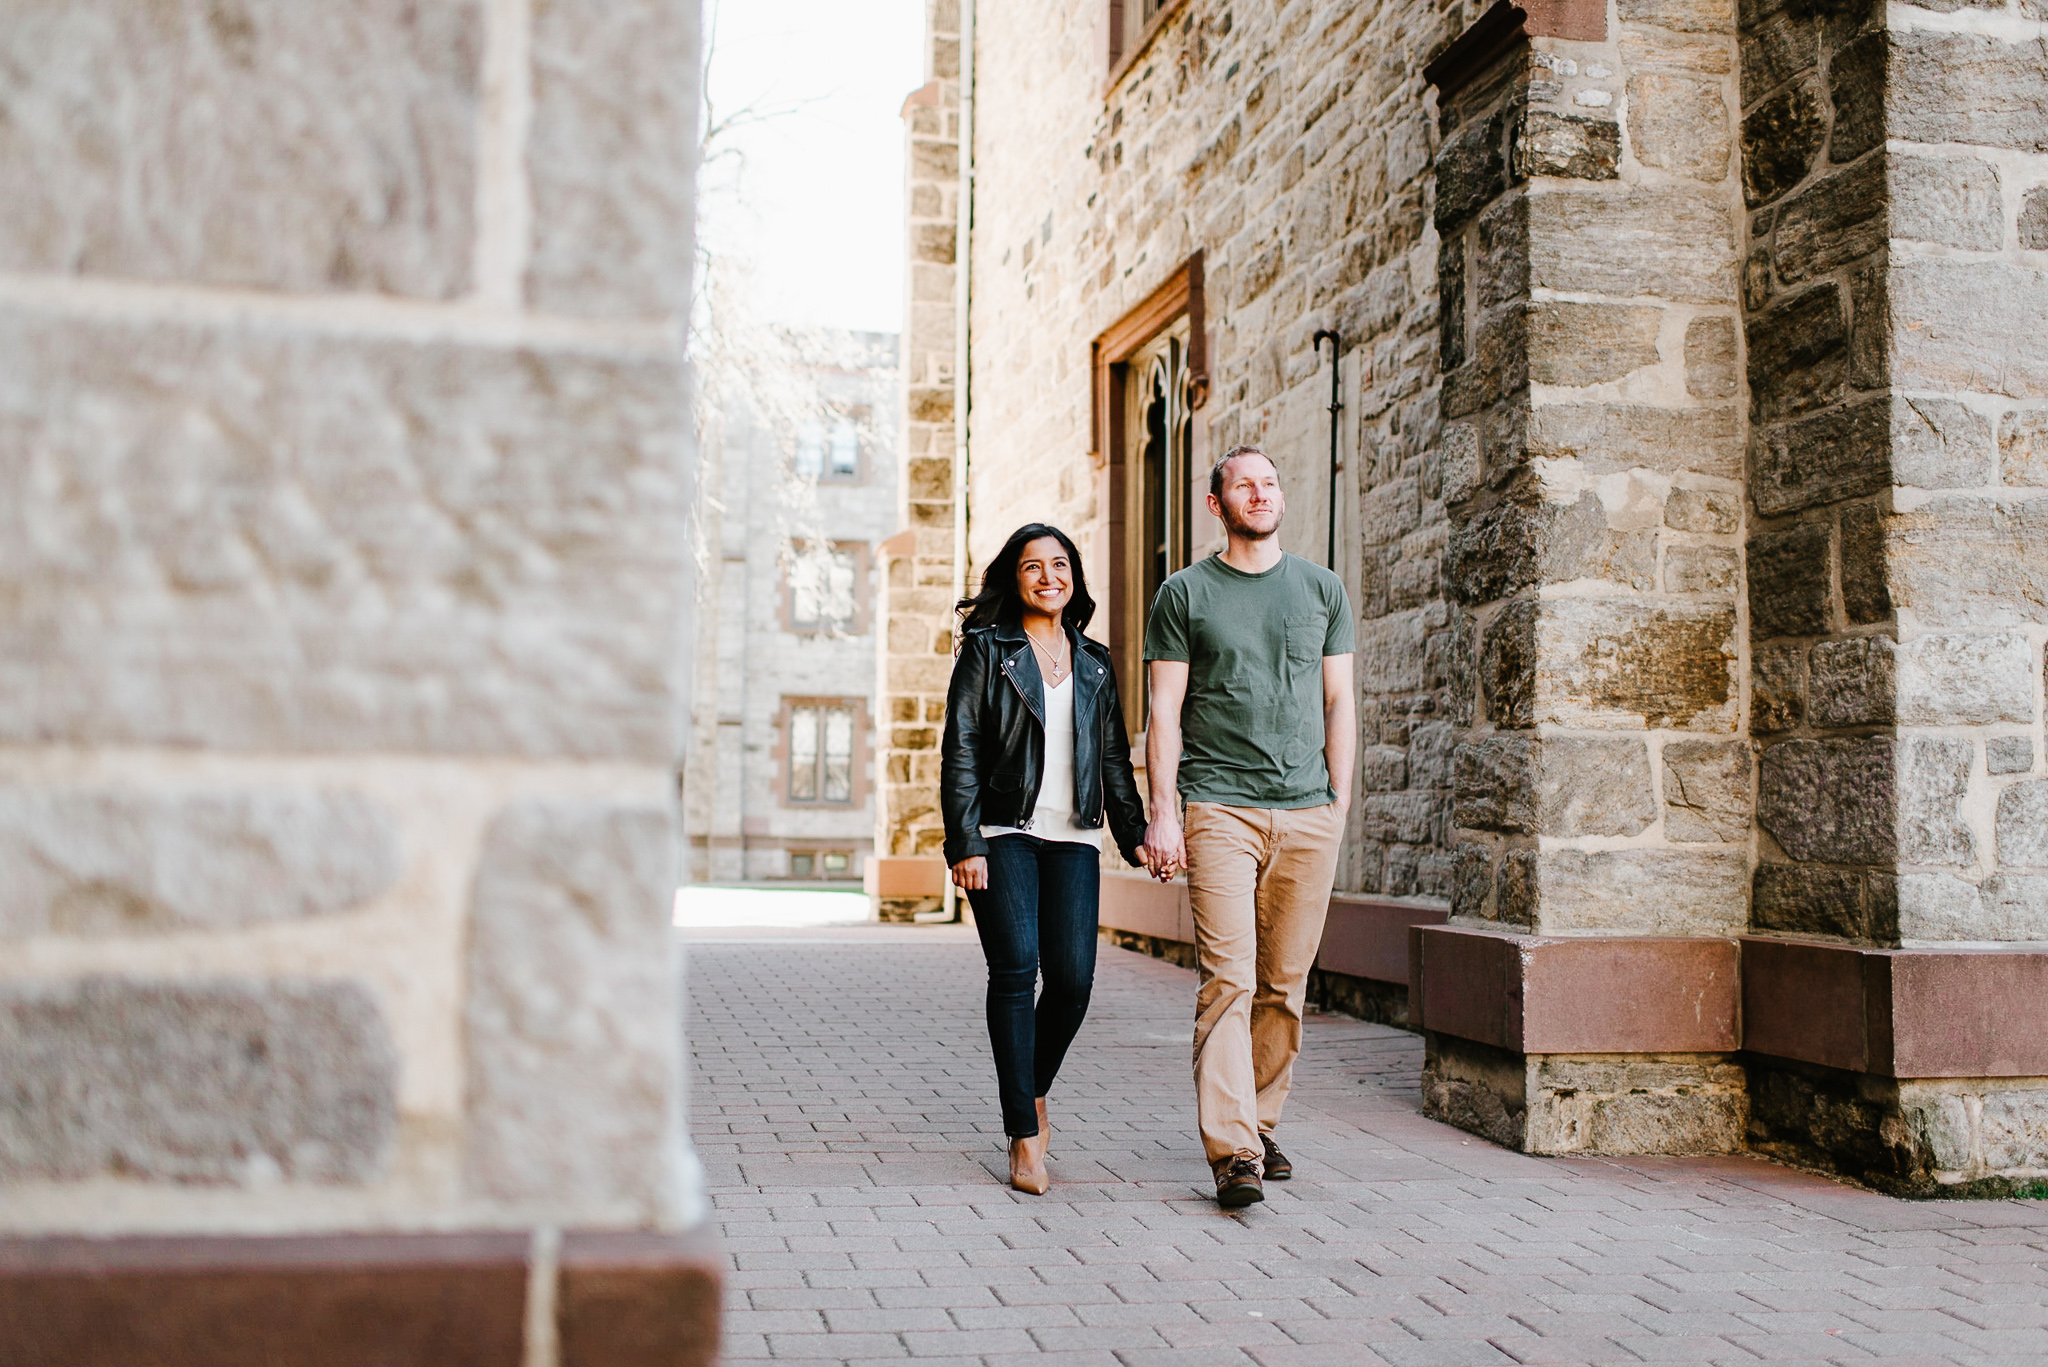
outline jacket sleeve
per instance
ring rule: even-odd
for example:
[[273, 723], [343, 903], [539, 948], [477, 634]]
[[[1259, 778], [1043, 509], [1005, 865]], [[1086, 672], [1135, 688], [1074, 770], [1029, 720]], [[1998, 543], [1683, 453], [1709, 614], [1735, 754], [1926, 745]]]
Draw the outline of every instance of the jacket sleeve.
[[964, 642], [951, 674], [942, 740], [940, 796], [945, 835], [943, 853], [949, 867], [966, 858], [988, 854], [988, 846], [981, 834], [981, 780], [979, 761], [988, 670], [988, 652], [983, 641], [971, 637]]
[[1105, 815], [1117, 847], [1128, 864], [1139, 867], [1138, 849], [1145, 838], [1146, 821], [1136, 784], [1114, 670], [1112, 663], [1102, 695], [1101, 724], [1102, 786]]

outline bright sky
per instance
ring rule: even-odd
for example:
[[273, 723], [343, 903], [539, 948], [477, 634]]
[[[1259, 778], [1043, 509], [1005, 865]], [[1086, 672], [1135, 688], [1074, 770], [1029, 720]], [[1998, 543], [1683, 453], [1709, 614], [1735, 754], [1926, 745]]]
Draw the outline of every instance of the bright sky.
[[923, 83], [923, 0], [707, 0], [704, 21], [713, 45], [707, 82], [715, 121], [750, 105], [775, 116], [737, 128], [727, 143], [744, 154], [707, 167], [699, 206], [701, 231], [710, 250], [752, 258], [755, 307], [769, 321], [896, 332], [902, 319], [902, 101]]

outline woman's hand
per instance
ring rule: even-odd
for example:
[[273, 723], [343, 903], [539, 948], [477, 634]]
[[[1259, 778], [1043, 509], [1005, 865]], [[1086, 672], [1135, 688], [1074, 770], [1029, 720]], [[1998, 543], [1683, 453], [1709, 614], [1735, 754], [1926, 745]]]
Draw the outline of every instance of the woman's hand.
[[963, 859], [951, 867], [951, 880], [961, 890], [986, 890], [988, 886], [988, 866], [986, 856], [972, 856]]

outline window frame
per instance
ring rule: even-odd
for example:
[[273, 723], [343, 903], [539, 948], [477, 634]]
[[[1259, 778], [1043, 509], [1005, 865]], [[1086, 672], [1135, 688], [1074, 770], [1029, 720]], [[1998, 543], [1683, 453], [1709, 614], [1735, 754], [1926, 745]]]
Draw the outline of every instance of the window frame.
[[1168, 0], [1129, 42], [1125, 42], [1126, 14], [1130, 5], [1142, 3], [1142, 0], [1105, 0], [1106, 26], [1106, 68], [1108, 73], [1103, 90], [1106, 98], [1130, 70], [1141, 61], [1160, 33], [1188, 7], [1189, 0]]
[[869, 631], [872, 602], [872, 546], [863, 541], [833, 539], [826, 543], [832, 552], [846, 553], [852, 561], [853, 579], [853, 611], [844, 624], [799, 620], [796, 614], [796, 588], [791, 575], [795, 556], [808, 552], [809, 541], [791, 542], [790, 553], [782, 558], [780, 574], [780, 619], [783, 630], [792, 634], [816, 637], [839, 635], [854, 637], [866, 635]]
[[[872, 721], [868, 713], [868, 699], [860, 696], [816, 696], [784, 695], [774, 720], [775, 740], [771, 755], [775, 776], [776, 797], [780, 806], [803, 810], [852, 811], [864, 807], [868, 800]], [[849, 757], [849, 797], [843, 801], [820, 798], [797, 798], [793, 796], [793, 726], [798, 709], [845, 710], [851, 718], [851, 749]], [[824, 755], [821, 748], [818, 762], [822, 767]]]
[[[1091, 343], [1091, 434], [1097, 468], [1107, 470], [1110, 583], [1107, 598], [1111, 649], [1120, 680], [1127, 732], [1135, 739], [1145, 728], [1145, 695], [1141, 647], [1148, 605], [1132, 584], [1140, 570], [1142, 547], [1135, 545], [1132, 521], [1139, 508], [1128, 428], [1132, 389], [1131, 362], [1185, 319], [1190, 436], [1186, 475], [1190, 482], [1188, 520], [1192, 524], [1193, 479], [1199, 472], [1208, 448], [1203, 424], [1194, 418], [1205, 406], [1209, 387], [1203, 283], [1203, 253], [1198, 249], [1146, 298]], [[1195, 540], [1190, 525], [1182, 548], [1184, 552]]]

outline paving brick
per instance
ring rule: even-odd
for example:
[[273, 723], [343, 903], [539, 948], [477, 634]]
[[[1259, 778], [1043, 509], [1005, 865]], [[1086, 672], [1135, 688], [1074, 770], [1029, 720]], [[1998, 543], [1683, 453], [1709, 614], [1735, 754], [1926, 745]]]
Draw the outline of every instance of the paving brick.
[[692, 1115], [729, 1261], [727, 1363], [1126, 1367], [1395, 1367], [1526, 1362], [2041, 1363], [2048, 1356], [2048, 1206], [2041, 1202], [1901, 1203], [1744, 1157], [1539, 1160], [1504, 1152], [1417, 1115], [1420, 1041], [1394, 1029], [1313, 1013], [1283, 1133], [1299, 1174], [1250, 1211], [1226, 1215], [1212, 1204], [1196, 1138], [1185, 1050], [1194, 979], [1181, 969], [1104, 947], [1091, 1014], [1053, 1094], [1055, 1188], [1041, 1199], [1008, 1190], [982, 1022], [980, 951], [961, 931], [934, 930], [926, 943], [704, 943], [690, 949], [696, 1094]]

